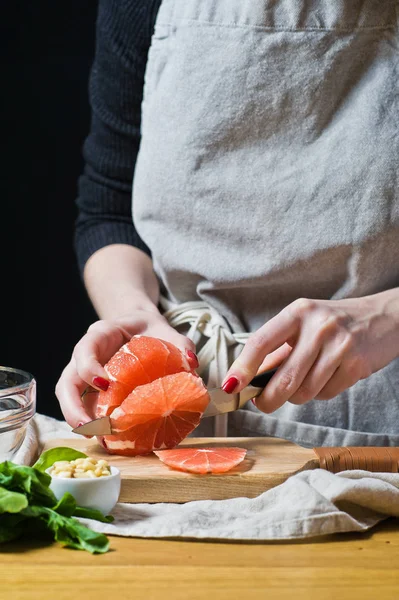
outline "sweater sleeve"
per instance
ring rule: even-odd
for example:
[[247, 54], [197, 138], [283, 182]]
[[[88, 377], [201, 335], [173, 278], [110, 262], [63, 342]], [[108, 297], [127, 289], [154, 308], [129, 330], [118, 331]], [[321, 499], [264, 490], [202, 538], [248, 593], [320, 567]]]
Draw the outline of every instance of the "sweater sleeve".
[[140, 142], [141, 105], [143, 93], [145, 68], [153, 30], [160, 0], [100, 0], [98, 6], [95, 53], [89, 81], [89, 97], [91, 112], [90, 130], [83, 146], [84, 170], [78, 181], [78, 192], [76, 203], [78, 211], [74, 234], [74, 246], [81, 275], [87, 261], [92, 254], [104, 246], [117, 243], [133, 245], [150, 255], [149, 250], [136, 231], [132, 220], [131, 199], [133, 175]]

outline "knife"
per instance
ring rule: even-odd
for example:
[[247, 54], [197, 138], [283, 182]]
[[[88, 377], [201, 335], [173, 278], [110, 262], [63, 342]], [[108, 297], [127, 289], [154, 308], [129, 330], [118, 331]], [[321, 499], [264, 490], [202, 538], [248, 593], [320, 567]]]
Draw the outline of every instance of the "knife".
[[[238, 394], [225, 393], [222, 388], [215, 388], [208, 391], [210, 397], [210, 401], [202, 417], [203, 418], [211, 417], [230, 412], [240, 409], [251, 399], [259, 396], [277, 370], [275, 367], [274, 369], [266, 371], [254, 377], [250, 383]], [[73, 429], [73, 433], [90, 436], [112, 435], [113, 434], [110, 416], [106, 416], [91, 421]]]

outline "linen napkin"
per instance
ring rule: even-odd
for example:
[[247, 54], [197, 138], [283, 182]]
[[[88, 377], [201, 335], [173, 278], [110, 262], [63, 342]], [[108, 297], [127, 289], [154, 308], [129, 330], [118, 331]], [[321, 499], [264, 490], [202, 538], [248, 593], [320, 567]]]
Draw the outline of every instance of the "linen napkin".
[[[240, 498], [218, 501], [197, 501], [180, 504], [161, 503], [157, 504], [126, 504], [118, 503], [112, 513], [115, 518], [114, 523], [106, 524], [91, 520], [79, 519], [94, 530], [110, 535], [134, 537], [269, 541], [310, 538], [317, 536], [345, 532], [364, 532], [390, 516], [399, 517], [399, 474], [387, 473], [374, 473], [357, 470], [333, 474], [322, 469], [302, 471], [292, 476], [282, 484], [252, 499]], [[32, 464], [45, 440], [56, 437], [77, 437], [66, 423], [40, 414], [36, 415], [15, 461], [21, 464]]]

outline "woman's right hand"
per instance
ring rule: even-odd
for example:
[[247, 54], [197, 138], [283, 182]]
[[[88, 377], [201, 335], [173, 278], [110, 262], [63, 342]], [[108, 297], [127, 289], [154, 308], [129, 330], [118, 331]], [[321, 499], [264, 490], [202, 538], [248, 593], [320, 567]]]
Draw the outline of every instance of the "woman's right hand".
[[115, 320], [99, 320], [92, 324], [86, 333], [75, 346], [71, 359], [63, 371], [56, 385], [55, 392], [65, 419], [72, 428], [89, 421], [93, 419], [92, 407], [95, 394], [87, 394], [84, 405], [81, 397], [86, 388], [90, 386], [98, 391], [107, 389], [109, 382], [104, 366], [120, 347], [127, 342], [135, 335], [145, 335], [159, 338], [171, 342], [183, 351], [186, 355], [192, 368], [196, 368], [199, 364], [195, 354], [195, 344], [185, 336], [180, 334], [170, 326], [164, 317], [157, 311], [143, 310], [134, 310], [129, 316]]

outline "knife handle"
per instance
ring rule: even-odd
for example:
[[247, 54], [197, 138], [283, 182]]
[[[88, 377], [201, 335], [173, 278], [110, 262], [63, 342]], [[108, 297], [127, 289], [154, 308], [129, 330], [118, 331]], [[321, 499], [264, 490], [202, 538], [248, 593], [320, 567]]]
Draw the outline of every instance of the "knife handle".
[[343, 471], [357, 469], [374, 472], [384, 472], [399, 473], [399, 447], [318, 447], [313, 449], [320, 462], [320, 468], [325, 469], [333, 473], [337, 473]]
[[275, 367], [274, 369], [266, 371], [254, 377], [250, 383], [238, 394], [238, 403], [236, 409], [242, 408], [246, 403], [247, 401], [260, 395], [265, 387], [272, 377], [277, 370]]
[[254, 377], [250, 383], [250, 386], [264, 389], [272, 377], [276, 372], [277, 372], [278, 368], [277, 366], [276, 368], [266, 371]]

